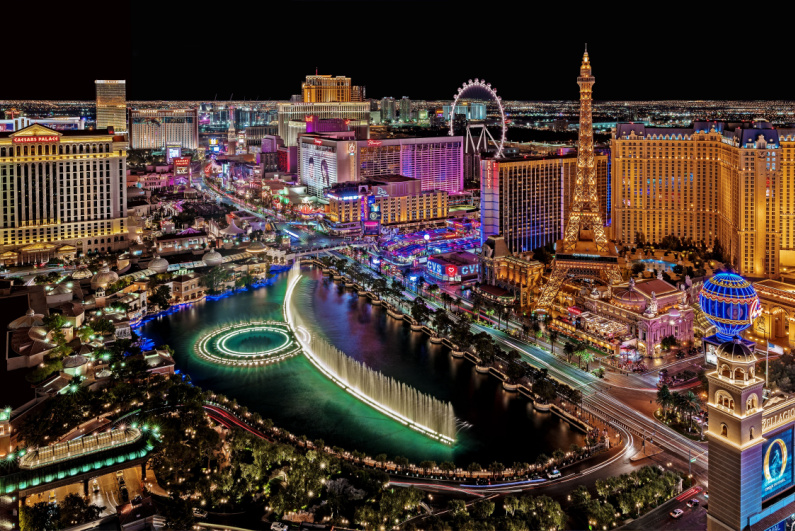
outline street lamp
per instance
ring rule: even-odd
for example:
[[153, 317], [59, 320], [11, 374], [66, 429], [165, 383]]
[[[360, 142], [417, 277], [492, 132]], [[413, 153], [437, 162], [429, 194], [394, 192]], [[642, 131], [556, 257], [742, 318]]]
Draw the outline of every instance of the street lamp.
[[764, 321], [761, 321], [757, 327], [758, 330], [761, 330], [764, 335], [765, 339], [766, 365], [765, 384], [765, 388], [768, 389], [769, 379], [769, 343], [767, 339], [767, 335], [765, 323]]
[[428, 253], [428, 244], [430, 239], [430, 235], [426, 233], [423, 238], [424, 238], [425, 244], [425, 254], [427, 257]]

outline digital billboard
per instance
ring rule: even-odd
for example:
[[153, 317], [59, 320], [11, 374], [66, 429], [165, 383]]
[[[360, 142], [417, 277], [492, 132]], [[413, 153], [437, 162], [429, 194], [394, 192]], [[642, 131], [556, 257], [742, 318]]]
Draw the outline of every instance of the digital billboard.
[[174, 164], [174, 171], [175, 175], [186, 175], [190, 173], [190, 157], [178, 157], [173, 160]]
[[313, 144], [306, 143], [302, 145], [301, 156], [300, 182], [308, 186], [310, 193], [320, 196], [325, 189], [338, 182], [337, 177], [337, 169], [336, 152], [329, 146], [320, 146]]
[[167, 163], [171, 163], [175, 158], [181, 157], [182, 153], [181, 154], [182, 148], [178, 145], [168, 145], [166, 148], [166, 159]]
[[782, 431], [766, 436], [768, 440], [765, 443], [763, 453], [763, 466], [762, 495], [763, 499], [773, 496], [793, 485], [793, 460], [792, 445], [793, 439], [792, 426]]

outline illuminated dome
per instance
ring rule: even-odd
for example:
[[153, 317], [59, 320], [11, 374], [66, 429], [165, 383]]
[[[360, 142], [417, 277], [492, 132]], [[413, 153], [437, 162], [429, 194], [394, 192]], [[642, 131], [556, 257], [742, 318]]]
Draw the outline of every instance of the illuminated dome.
[[148, 264], [147, 268], [153, 271], [158, 274], [164, 273], [168, 270], [169, 262], [165, 259], [155, 255], [153, 260]]
[[81, 268], [72, 273], [71, 278], [75, 280], [79, 280], [91, 278], [93, 275], [91, 271], [87, 268]]
[[718, 348], [716, 354], [718, 358], [733, 362], [747, 363], [748, 362], [755, 362], [756, 358], [750, 348], [740, 341], [739, 337], [735, 337], [732, 341], [728, 341], [721, 344]]
[[250, 243], [246, 250], [250, 253], [255, 254], [264, 252], [267, 248], [263, 242], [257, 240]]
[[715, 325], [717, 329], [717, 336], [724, 341], [730, 341], [744, 330], [751, 326], [753, 322], [761, 313], [761, 308], [757, 294], [749, 282], [740, 276], [733, 273], [719, 273], [705, 282], [699, 295], [699, 303], [709, 322]]
[[202, 259], [206, 265], [212, 267], [221, 264], [223, 261], [223, 257], [216, 250], [211, 250], [203, 255]]
[[105, 288], [109, 285], [118, 281], [118, 273], [111, 271], [107, 263], [103, 262], [99, 272], [92, 277], [91, 282], [92, 289]]

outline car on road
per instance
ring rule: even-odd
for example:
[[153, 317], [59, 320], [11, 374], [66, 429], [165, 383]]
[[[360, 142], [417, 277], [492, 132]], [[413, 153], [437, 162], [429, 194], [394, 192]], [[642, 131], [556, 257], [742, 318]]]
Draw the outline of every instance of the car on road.
[[129, 499], [129, 493], [126, 487], [124, 486], [123, 485], [120, 489], [120, 492], [122, 501], [127, 502]]
[[97, 478], [96, 477], [93, 481], [92, 486], [93, 484], [93, 492], [96, 493], [100, 491], [100, 486]]
[[670, 513], [669, 514], [671, 518], [676, 519], [680, 518], [684, 512], [684, 511], [680, 509], [676, 509]]
[[698, 499], [694, 498], [688, 501], [686, 505], [689, 508], [695, 507], [700, 505], [700, 501]]
[[193, 512], [194, 517], [199, 518], [206, 518], [208, 514], [207, 511], [205, 511], [199, 508], [195, 508], [194, 507]]
[[57, 502], [55, 491], [51, 491], [49, 495], [49, 503], [52, 504], [56, 504]]
[[556, 469], [553, 469], [552, 471], [547, 474], [548, 478], [550, 479], [554, 479], [562, 477], [562, 475], [560, 471]]
[[270, 526], [271, 531], [287, 531], [289, 530], [289, 526], [280, 522], [275, 522]]
[[118, 481], [119, 478], [123, 478], [123, 470], [118, 470], [116, 473], [116, 477]]

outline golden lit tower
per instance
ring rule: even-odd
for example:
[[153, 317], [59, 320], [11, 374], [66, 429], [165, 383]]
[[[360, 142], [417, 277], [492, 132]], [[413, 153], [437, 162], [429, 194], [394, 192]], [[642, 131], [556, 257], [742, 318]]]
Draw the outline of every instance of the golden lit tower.
[[614, 244], [607, 238], [600, 209], [597, 188], [597, 175], [594, 156], [592, 118], [592, 88], [595, 82], [592, 72], [586, 45], [578, 79], [580, 90], [580, 118], [579, 141], [576, 178], [571, 206], [563, 239], [556, 243], [556, 255], [551, 275], [540, 296], [537, 309], [545, 311], [551, 307], [562, 284], [569, 276], [588, 277], [609, 284], [619, 283], [622, 279], [618, 265], [618, 254]]
[[593, 232], [593, 238], [598, 250], [603, 252], [607, 250], [608, 243], [599, 206], [596, 171], [594, 160], [592, 117], [592, 88], [595, 82], [592, 72], [586, 45], [586, 49], [583, 57], [578, 84], [580, 88], [580, 113], [577, 170], [573, 199], [564, 238], [564, 249], [568, 252], [573, 252], [580, 237], [580, 230], [589, 230]]

